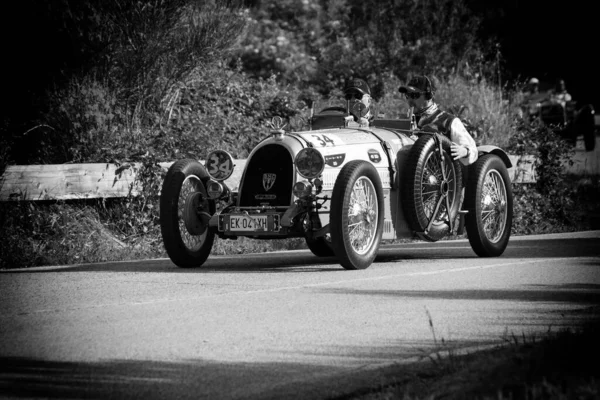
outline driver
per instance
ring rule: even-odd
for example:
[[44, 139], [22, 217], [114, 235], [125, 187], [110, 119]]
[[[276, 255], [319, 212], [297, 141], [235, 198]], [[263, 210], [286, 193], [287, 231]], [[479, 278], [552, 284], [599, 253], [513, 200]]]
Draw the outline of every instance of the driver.
[[525, 96], [528, 97], [534, 97], [539, 95], [539, 81], [536, 77], [532, 77], [528, 82], [525, 92]]
[[558, 79], [555, 88], [550, 95], [550, 101], [560, 103], [564, 107], [567, 102], [571, 101], [572, 99], [571, 95], [567, 92], [565, 81], [562, 79]]
[[478, 159], [478, 154], [475, 141], [466, 129], [461, 120], [457, 117], [445, 111], [442, 111], [434, 101], [435, 88], [427, 76], [423, 75], [413, 77], [406, 86], [401, 86], [398, 91], [406, 96], [408, 104], [412, 109], [416, 118], [417, 125], [418, 129], [433, 131], [441, 133], [448, 137], [452, 141], [451, 150], [451, 154], [454, 160], [459, 160], [464, 165], [468, 165], [473, 163]]
[[354, 120], [362, 125], [368, 126], [370, 121], [374, 119], [370, 107], [372, 102], [370, 89], [366, 81], [358, 78], [353, 78], [348, 81], [344, 90], [345, 99], [349, 102], [349, 110], [354, 118]]

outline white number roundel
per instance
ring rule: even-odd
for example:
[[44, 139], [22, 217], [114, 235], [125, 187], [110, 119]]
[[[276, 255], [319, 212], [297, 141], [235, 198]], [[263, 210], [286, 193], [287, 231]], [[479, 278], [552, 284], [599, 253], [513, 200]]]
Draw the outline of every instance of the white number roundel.
[[228, 179], [232, 175], [234, 167], [233, 161], [233, 157], [227, 152], [223, 150], [216, 150], [209, 153], [206, 159], [205, 166], [210, 176], [214, 179], [218, 181], [222, 181]]

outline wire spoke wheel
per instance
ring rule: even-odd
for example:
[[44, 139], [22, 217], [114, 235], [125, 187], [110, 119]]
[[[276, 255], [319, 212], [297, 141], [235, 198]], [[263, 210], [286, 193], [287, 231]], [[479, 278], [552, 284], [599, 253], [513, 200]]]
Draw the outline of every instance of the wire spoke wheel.
[[501, 175], [495, 170], [490, 170], [486, 175], [484, 182], [484, 187], [482, 191], [481, 201], [483, 229], [487, 238], [493, 243], [498, 242], [502, 236], [506, 227], [507, 211], [507, 202], [506, 185]]
[[175, 162], [169, 169], [162, 186], [160, 202], [160, 220], [163, 242], [168, 255], [175, 264], [180, 267], [196, 267], [202, 265], [210, 254], [214, 240], [215, 233], [209, 228], [209, 221], [215, 210], [215, 204], [208, 199], [205, 184], [209, 177], [204, 167], [198, 161], [186, 159]]
[[383, 190], [379, 174], [373, 165], [365, 161], [354, 160], [348, 163], [343, 167], [337, 178], [333, 189], [331, 203], [333, 205], [330, 214], [330, 223], [331, 243], [335, 255], [345, 269], [364, 269], [370, 266], [377, 254], [383, 231], [383, 211], [384, 207], [383, 198]]
[[195, 176], [187, 176], [182, 184], [178, 199], [177, 208], [178, 225], [182, 241], [186, 248], [192, 251], [197, 251], [206, 240], [206, 238], [208, 231], [204, 229], [204, 233], [199, 235], [194, 233], [194, 231], [188, 226], [193, 222], [188, 219], [195, 217], [193, 209], [190, 213], [190, 208], [194, 208], [195, 204], [192, 203], [198, 198], [194, 194], [200, 194], [203, 189], [203, 186], [199, 178]]
[[445, 175], [442, 171], [440, 154], [436, 153], [430, 153], [425, 165], [421, 179], [422, 183], [423, 208], [427, 219], [435, 218], [436, 223], [448, 223], [449, 219], [445, 201], [442, 202], [438, 211], [437, 215], [433, 215], [442, 195], [449, 196], [451, 208], [455, 199], [455, 192], [458, 190], [455, 184], [456, 180], [456, 175], [455, 170], [452, 165], [452, 159], [444, 152], [445, 162]]
[[462, 169], [459, 161], [451, 159], [451, 141], [443, 135], [422, 135], [417, 140], [410, 151], [402, 177], [401, 197], [402, 207], [410, 227], [420, 238], [429, 241], [436, 241], [451, 233], [450, 228], [457, 216], [462, 200]]
[[350, 243], [355, 252], [362, 255], [367, 252], [374, 241], [378, 223], [377, 218], [379, 212], [375, 190], [373, 183], [367, 177], [361, 177], [355, 182], [354, 187], [351, 193], [350, 204], [348, 211], [349, 229]]
[[504, 251], [510, 238], [513, 214], [513, 200], [511, 183], [506, 166], [502, 160], [495, 154], [487, 154], [482, 156], [470, 167], [468, 184], [466, 189], [465, 208], [468, 212], [465, 218], [466, 227], [469, 241], [476, 254], [483, 257], [500, 256]]

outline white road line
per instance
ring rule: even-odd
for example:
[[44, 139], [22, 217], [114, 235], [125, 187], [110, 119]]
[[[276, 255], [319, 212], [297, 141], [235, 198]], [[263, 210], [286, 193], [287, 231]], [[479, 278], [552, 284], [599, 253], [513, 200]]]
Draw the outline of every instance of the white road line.
[[385, 250], [393, 251], [406, 250], [417, 250], [421, 251], [426, 250], [430, 251], [431, 250], [447, 250], [468, 249], [472, 249], [472, 247], [470, 246], [433, 246], [425, 249], [422, 247], [391, 247], [385, 248], [387, 247], [382, 247], [381, 246], [380, 251]]
[[[17, 313], [21, 315], [43, 313], [51, 313], [110, 307], [161, 304], [216, 298], [231, 296], [243, 296], [257, 294], [271, 293], [303, 289], [369, 281], [386, 280], [397, 278], [416, 276], [422, 276], [469, 271], [489, 269], [510, 266], [548, 262], [549, 260], [545, 258], [543, 259], [533, 259], [515, 262], [507, 262], [488, 265], [480, 265], [468, 267], [448, 268], [431, 271], [424, 271], [395, 274], [380, 276], [359, 278], [300, 285], [274, 288], [231, 292], [216, 294], [173, 299], [161, 299], [146, 301], [135, 302], [113, 303], [98, 304], [94, 305], [61, 309], [44, 309], [27, 312]], [[560, 258], [553, 258], [552, 261], [581, 260], [598, 260], [600, 257], [564, 257]], [[3, 314], [0, 318], [8, 316], [10, 314]]]

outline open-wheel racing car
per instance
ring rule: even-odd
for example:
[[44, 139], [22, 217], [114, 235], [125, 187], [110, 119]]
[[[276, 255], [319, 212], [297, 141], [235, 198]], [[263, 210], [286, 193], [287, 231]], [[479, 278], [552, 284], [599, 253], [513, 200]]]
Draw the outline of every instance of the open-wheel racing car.
[[595, 112], [593, 105], [589, 104], [579, 104], [575, 101], [570, 100], [565, 102], [553, 101], [551, 95], [546, 94], [526, 105], [525, 109], [530, 120], [534, 120], [547, 126], [555, 128], [557, 133], [571, 145], [575, 146], [578, 138], [582, 136], [584, 145], [586, 151], [594, 151], [596, 139]]
[[513, 214], [511, 181], [508, 172], [512, 162], [503, 150], [494, 146], [478, 146], [479, 159], [468, 167], [450, 157], [450, 140], [442, 134], [416, 130], [411, 119], [375, 119], [365, 126], [354, 121], [362, 115], [347, 103], [346, 107], [332, 107], [310, 116], [310, 129], [294, 132], [284, 132], [281, 119], [275, 118], [270, 135], [260, 142], [249, 155], [237, 190], [228, 187], [224, 182], [233, 173], [234, 161], [229, 153], [219, 150], [210, 151], [204, 164], [188, 158], [171, 164], [163, 183], [160, 201], [160, 224], [165, 248], [172, 261], [179, 267], [200, 267], [209, 257], [215, 236], [226, 239], [245, 237], [264, 240], [303, 237], [313, 254], [320, 257], [335, 257], [345, 269], [364, 269], [371, 265], [377, 254], [382, 240], [417, 237], [427, 241], [435, 241], [466, 230], [472, 248], [478, 256], [487, 257], [502, 255], [509, 241]]

